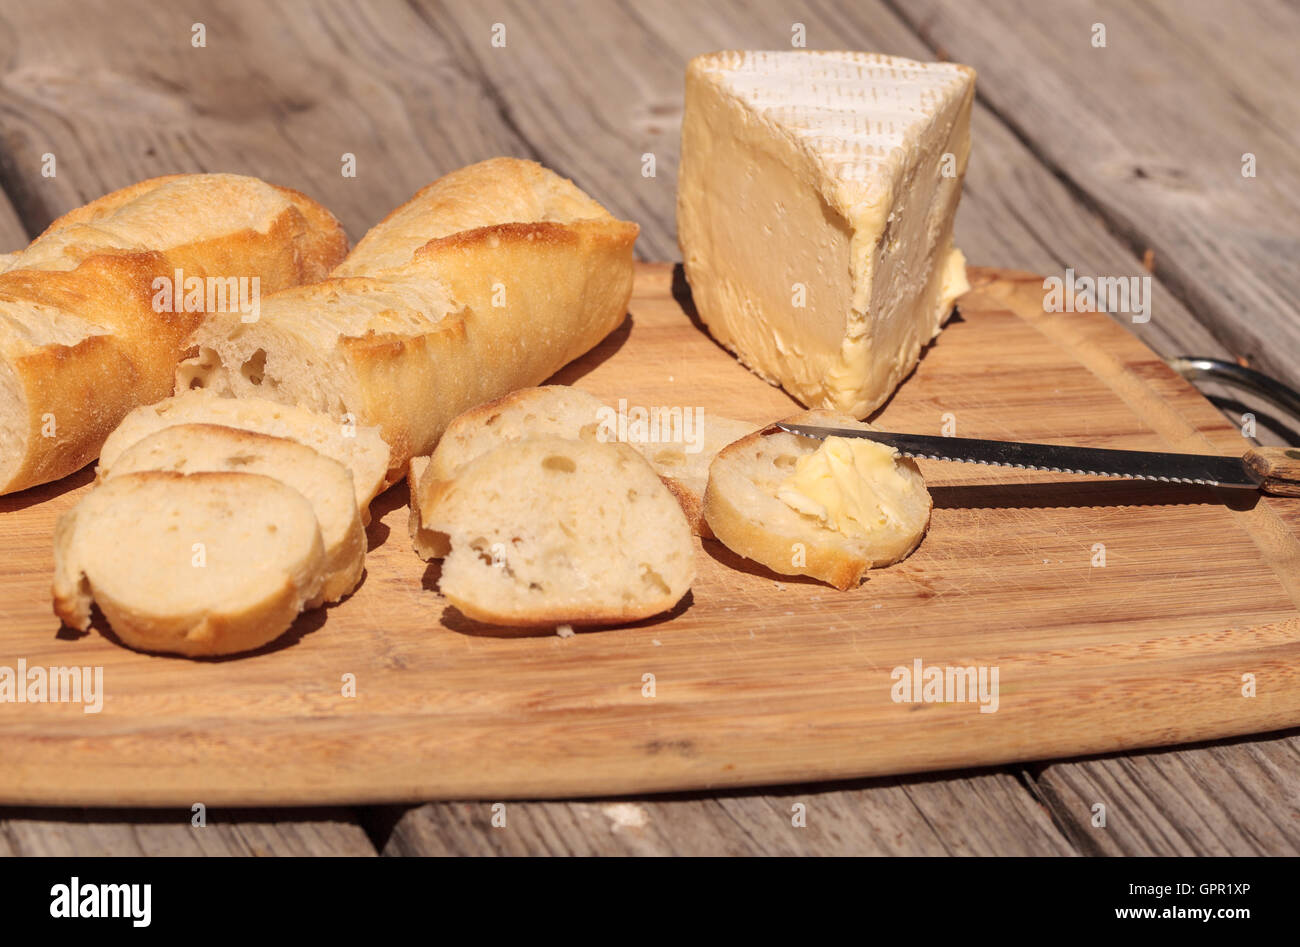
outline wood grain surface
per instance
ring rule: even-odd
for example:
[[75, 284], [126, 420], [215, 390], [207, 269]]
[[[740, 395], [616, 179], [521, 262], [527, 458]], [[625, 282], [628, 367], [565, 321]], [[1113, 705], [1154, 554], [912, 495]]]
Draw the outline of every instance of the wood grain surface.
[[[109, 6], [49, 0], [39, 4], [0, 2], [0, 219], [6, 249], [17, 247], [59, 213], [139, 177], [181, 170], [239, 170], [303, 189], [332, 206], [356, 239], [369, 224], [437, 175], [469, 161], [502, 153], [536, 157], [567, 174], [642, 227], [642, 258], [675, 257], [673, 199], [682, 74], [688, 54], [714, 48], [779, 48], [789, 44], [791, 23], [805, 23], [809, 48], [857, 48], [968, 62], [980, 72], [971, 167], [957, 224], [959, 242], [972, 261], [1046, 272], [1142, 274], [1147, 250], [1155, 248], [1152, 322], [1128, 327], [1161, 354], [1253, 355], [1242, 333], [1266, 337], [1273, 369], [1286, 376], [1300, 351], [1269, 325], [1295, 322], [1294, 300], [1277, 301], [1268, 259], [1289, 260], [1273, 236], [1295, 232], [1286, 203], [1253, 198], [1263, 188], [1219, 187], [1221, 135], [1201, 137], [1168, 120], [1187, 98], [1203, 125], [1272, 133], [1273, 153], [1253, 183], [1278, 188], [1295, 166], [1275, 144], [1300, 118], [1296, 67], [1285, 28], [1295, 11], [1277, 2], [1252, 3], [1225, 17], [1213, 1], [980, 3], [978, 30], [961, 26], [972, 13], [965, 0], [925, 3], [741, 0], [628, 3], [552, 2], [538, 15], [527, 4], [459, 2], [168, 3], [128, 0]], [[1267, 837], [1222, 828], [1259, 817], [1281, 827], [1300, 825], [1300, 737], [1287, 737], [1038, 765], [970, 777], [904, 780], [906, 788], [950, 786], [961, 816], [933, 824], [954, 851], [980, 823], [1003, 828], [986, 836], [986, 853], [1023, 851], [1019, 830], [1002, 822], [1004, 803], [1026, 818], [1046, 811], [1079, 851], [1234, 853], [1300, 851], [1294, 830]], [[1106, 143], [1151, 159], [1161, 174], [1123, 186], [1093, 186], [1079, 168], [1094, 150], [1062, 154], [1059, 123], [1084, 114], [1080, 127], [1115, 121]], [[697, 811], [715, 837], [767, 851], [783, 843], [790, 824], [750, 818], [719, 795]], [[27, 833], [50, 832], [75, 849], [99, 852], [102, 815], [0, 809], [0, 835], [9, 816], [21, 817]], [[1236, 425], [1251, 411], [1264, 443], [1300, 442], [1294, 422], [1238, 391], [1203, 385]], [[1099, 54], [1086, 40], [1099, 19], [1109, 26], [1113, 69], [1091, 73], [1087, 83], [1030, 81], [1089, 70]], [[421, 839], [460, 822], [451, 803], [402, 810], [400, 826], [425, 826]], [[574, 815], [556, 820], [554, 846], [579, 849], [604, 830]], [[874, 781], [840, 787], [847, 810], [876, 811], [889, 789]], [[480, 839], [445, 833], [449, 851], [503, 848], [507, 833], [491, 829]], [[1105, 801], [1130, 813], [1097, 830], [1082, 800]], [[1021, 31], [1032, 32], [1030, 68], [1005, 52]], [[1028, 97], [1046, 121], [1028, 121], [1002, 103]], [[1214, 227], [1215, 215], [1184, 219], [1211, 200], [1232, 226]], [[649, 149], [659, 157], [656, 179], [641, 178], [640, 155]], [[357, 178], [339, 176], [342, 151], [361, 156]], [[1183, 274], [1231, 298], [1210, 306]], [[365, 826], [390, 824], [395, 814], [369, 808], [359, 814]], [[498, 21], [509, 27], [509, 47], [492, 48], [488, 31]], [[208, 49], [188, 45], [194, 22], [208, 25]], [[40, 173], [45, 152], [59, 156], [59, 178]], [[980, 787], [992, 779], [1004, 789], [997, 807]], [[1208, 59], [1223, 89], [1203, 87]], [[910, 849], [875, 847], [859, 832], [860, 852]], [[1237, 248], [1245, 240], [1260, 251], [1244, 262]], [[150, 821], [154, 814], [123, 812], [120, 819]], [[671, 821], [683, 809], [647, 809]], [[1207, 95], [1180, 92], [1189, 80]], [[158, 836], [142, 833], [143, 852]]]
[[[87, 715], [79, 704], [12, 704], [0, 718], [0, 801], [19, 804], [288, 805], [414, 801], [436, 797], [497, 799], [691, 790], [989, 765], [1234, 735], [1300, 724], [1300, 502], [1233, 492], [923, 461], [935, 505], [930, 533], [916, 554], [849, 593], [767, 572], [712, 541], [700, 544], [700, 578], [674, 612], [627, 628], [533, 637], [468, 621], [435, 592], [437, 568], [414, 557], [405, 530], [405, 493], [399, 486], [377, 500], [365, 582], [347, 601], [303, 616], [283, 639], [248, 657], [204, 662], [140, 654], [121, 648], [101, 619], [84, 636], [61, 629], [47, 609], [53, 519], [86, 489], [87, 476], [0, 500], [0, 536], [17, 553], [0, 566], [1, 650], [35, 665], [104, 667], [104, 710]], [[1240, 452], [1241, 436], [1145, 348], [1104, 316], [1043, 313], [1041, 277], [977, 270], [960, 312], [877, 420], [886, 428], [925, 432], [953, 419], [962, 435], [1138, 448]], [[613, 403], [704, 410], [764, 423], [796, 409], [790, 398], [746, 372], [693, 322], [679, 269], [641, 263], [629, 318], [621, 329], [558, 376]], [[997, 702], [898, 702], [892, 669], [923, 665], [997, 668]], [[1256, 679], [1256, 694], [1242, 696], [1243, 675]], [[356, 675], [356, 696], [345, 693], [345, 676]]]

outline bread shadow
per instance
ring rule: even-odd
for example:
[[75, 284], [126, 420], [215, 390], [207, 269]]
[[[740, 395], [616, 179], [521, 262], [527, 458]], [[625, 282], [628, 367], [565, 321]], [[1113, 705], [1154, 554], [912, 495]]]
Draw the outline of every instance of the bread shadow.
[[[154, 651], [138, 648], [126, 643], [114, 632], [97, 605], [93, 609], [90, 629], [99, 633], [107, 640], [126, 649], [148, 657], [205, 663], [220, 663], [250, 658], [273, 653], [296, 645], [307, 635], [320, 629], [327, 622], [327, 611], [354, 595], [356, 590], [338, 602], [315, 608], [300, 614], [289, 628], [274, 640], [256, 648], [232, 654], [214, 655], [186, 655]], [[56, 636], [62, 640], [83, 638], [89, 633], [61, 626]], [[366, 578], [364, 574], [357, 590], [364, 584]]]
[[[453, 605], [447, 604], [441, 616], [441, 623], [449, 630], [472, 637], [513, 638], [543, 638], [556, 636], [556, 628], [565, 623], [558, 622], [554, 625], [535, 627], [518, 627], [493, 625], [468, 618]], [[618, 622], [572, 625], [575, 634], [652, 627], [669, 622], [686, 612], [694, 603], [693, 594], [689, 589], [679, 602], [670, 610], [632, 622]]]
[[1221, 506], [1236, 511], [1249, 510], [1258, 504], [1261, 494], [1256, 490], [1206, 487], [1188, 484], [1165, 483], [1137, 480], [1115, 479], [1101, 482], [1072, 482], [1066, 481], [1039, 483], [932, 486], [929, 489], [935, 509], [1029, 509], [1193, 505]]
[[366, 526], [367, 544], [367, 552], [373, 551], [387, 541], [392, 529], [382, 521], [391, 512], [401, 507], [409, 506], [410, 500], [408, 480], [404, 477], [380, 494], [372, 502], [370, 508], [370, 523]]
[[703, 540], [701, 544], [704, 551], [716, 561], [734, 571], [785, 584], [813, 585], [832, 588], [828, 583], [810, 576], [800, 575], [790, 575], [779, 573], [757, 562], [737, 554], [718, 540]]
[[95, 479], [96, 463], [91, 463], [76, 472], [54, 482], [38, 485], [15, 493], [0, 497], [0, 514], [18, 511], [43, 503], [90, 484]]
[[541, 384], [545, 385], [572, 385], [613, 356], [628, 342], [634, 323], [633, 316], [627, 312], [623, 321], [594, 348], [576, 360], [562, 368]]

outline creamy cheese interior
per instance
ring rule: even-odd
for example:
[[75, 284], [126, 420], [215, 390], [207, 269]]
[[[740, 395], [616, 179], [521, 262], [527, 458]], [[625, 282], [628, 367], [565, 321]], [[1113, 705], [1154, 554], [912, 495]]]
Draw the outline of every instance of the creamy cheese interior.
[[729, 52], [697, 57], [688, 68], [678, 206], [678, 226], [685, 267], [699, 314], [714, 335], [760, 376], [783, 387], [803, 403], [864, 417], [885, 401], [918, 360], [922, 348], [937, 334], [956, 297], [967, 289], [964, 257], [952, 245], [952, 225], [968, 156], [973, 71], [950, 63], [929, 64], [863, 53]]
[[867, 439], [829, 437], [813, 452], [798, 458], [793, 473], [778, 486], [777, 498], [799, 513], [815, 518], [824, 526], [850, 537], [868, 539], [887, 531], [904, 529], [908, 522], [908, 498], [919, 492], [916, 483], [903, 475], [896, 464], [899, 455], [896, 449]]

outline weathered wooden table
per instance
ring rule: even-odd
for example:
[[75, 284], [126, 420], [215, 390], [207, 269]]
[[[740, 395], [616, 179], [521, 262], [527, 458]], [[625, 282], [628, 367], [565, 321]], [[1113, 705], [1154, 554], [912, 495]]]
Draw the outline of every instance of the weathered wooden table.
[[[20, 247], [60, 212], [144, 177], [175, 171], [223, 170], [253, 174], [309, 192], [339, 215], [354, 240], [387, 210], [445, 171], [498, 153], [532, 157], [573, 178], [618, 215], [641, 223], [640, 258], [675, 259], [674, 200], [683, 69], [689, 56], [718, 48], [784, 48], [802, 34], [809, 48], [854, 48], [965, 62], [979, 70], [974, 152], [957, 226], [959, 244], [972, 262], [1034, 271], [1153, 276], [1152, 319], [1133, 328], [1157, 352], [1235, 358], [1300, 386], [1300, 133], [1300, 72], [1295, 55], [1300, 10], [1282, 0], [1256, 0], [1227, 9], [1215, 0], [1083, 2], [912, 0], [502, 3], [344, 0], [292, 3], [93, 3], [4, 1], [0, 6], [1, 236], [6, 249]], [[491, 801], [350, 810], [211, 811], [206, 829], [192, 828], [190, 811], [0, 809], [0, 854], [669, 854], [1295, 854], [1300, 851], [1300, 738], [1291, 732], [1194, 747], [954, 774], [647, 799], [510, 803], [508, 829], [492, 828]], [[1260, 441], [1300, 443], [1296, 419], [1272, 418], [1266, 404], [1227, 389], [1207, 389], [1232, 418], [1256, 414]], [[793, 804], [807, 805], [807, 828], [791, 829]], [[345, 155], [355, 155], [356, 177], [341, 174]], [[655, 155], [656, 175], [642, 176], [646, 154]], [[1106, 806], [1106, 826], [1093, 825], [1096, 804]]]

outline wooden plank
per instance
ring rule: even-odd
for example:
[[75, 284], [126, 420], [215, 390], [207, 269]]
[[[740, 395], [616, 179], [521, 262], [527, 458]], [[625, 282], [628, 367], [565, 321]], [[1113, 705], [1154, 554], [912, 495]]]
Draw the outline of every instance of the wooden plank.
[[[1118, 757], [1048, 765], [1035, 776], [1034, 783], [1076, 845], [1089, 854], [1158, 856], [1175, 855], [1295, 855], [1300, 853], [1300, 739], [1287, 733], [1270, 738], [1221, 742], [1203, 747], [1124, 754]], [[1098, 805], [1104, 806], [1105, 826], [1095, 825]]]
[[[0, 565], [0, 653], [26, 657], [28, 665], [103, 666], [106, 698], [101, 714], [71, 704], [11, 704], [0, 717], [0, 799], [12, 803], [183, 805], [198, 797], [219, 805], [395, 802], [434, 798], [526, 798], [700, 789], [972, 767], [1226, 736], [1300, 724], [1300, 501], [1224, 499], [1210, 492], [974, 466], [922, 463], [936, 504], [928, 538], [904, 564], [873, 573], [866, 587], [845, 595], [814, 583], [780, 580], [709, 543], [697, 555], [699, 575], [687, 605], [660, 620], [567, 638], [507, 636], [467, 621], [432, 591], [431, 570], [408, 549], [402, 492], [386, 493], [376, 511], [366, 582], [339, 606], [306, 615], [279, 648], [237, 661], [195, 662], [127, 652], [101, 633], [60, 637], [47, 599], [52, 522], [86, 486], [0, 499], [2, 542], [14, 551]], [[888, 428], [934, 430], [947, 410], [969, 436], [1078, 439], [1118, 447], [1240, 450], [1240, 436], [1132, 337], [1100, 314], [1043, 314], [1040, 279], [983, 270], [961, 310], [880, 418]], [[751, 375], [695, 328], [671, 295], [672, 269], [641, 263], [629, 327], [565, 370], [564, 377], [610, 403], [697, 406], [760, 422], [792, 408], [786, 396]], [[901, 703], [892, 699], [893, 668], [924, 664], [1000, 668], [1001, 696], [995, 713], [971, 703]], [[1244, 664], [1261, 677], [1258, 698], [1243, 701], [1234, 684]], [[357, 673], [357, 695], [343, 693], [343, 674]], [[1104, 569], [1092, 562], [1099, 540], [1108, 550]], [[645, 673], [655, 674], [656, 694], [642, 696]], [[970, 384], [970, 365], [985, 365], [977, 388]]]
[[[335, 212], [354, 240], [386, 213], [442, 173], [494, 154], [527, 154], [527, 148], [488, 102], [482, 86], [450, 60], [438, 36], [401, 0], [262, 3], [250, 0], [214, 6], [195, 1], [161, 4], [140, 0], [90, 8], [73, 0], [52, 0], [0, 10], [0, 50], [6, 61], [7, 81], [0, 93], [0, 112], [6, 147], [0, 155], [0, 177], [30, 231], [40, 231], [55, 215], [111, 190], [160, 173], [212, 170], [251, 174], [307, 192]], [[41, 177], [42, 154], [57, 158], [57, 176]], [[191, 46], [193, 24], [206, 26], [206, 48]], [[356, 177], [343, 176], [343, 154], [356, 155]]]
[[1075, 851], [1041, 806], [1024, 804], [1025, 790], [1010, 773], [982, 773], [908, 782], [889, 779], [839, 786], [778, 787], [753, 793], [560, 802], [508, 802], [496, 810], [492, 801], [437, 803], [388, 814], [389, 824], [381, 834], [384, 855], [754, 856], [971, 855], [1069, 855]]
[[206, 825], [193, 826], [193, 810], [90, 810], [0, 809], [0, 856], [81, 857], [160, 856], [372, 856], [377, 853], [353, 811], [341, 809], [217, 810], [205, 813]]
[[[1248, 3], [1225, 18], [1219, 4], [1092, 2], [1066, 8], [1021, 0], [975, 5], [944, 0], [897, 4], [897, 10], [932, 46], [980, 71], [980, 95], [1029, 147], [1068, 181], [1134, 253], [1153, 248], [1156, 272], [1203, 323], [1234, 352], [1295, 385], [1300, 383], [1295, 353], [1300, 352], [1300, 291], [1294, 279], [1293, 260], [1300, 255], [1300, 175], [1294, 166], [1300, 105], [1285, 93], [1300, 77], [1293, 54], [1283, 60], [1283, 45], [1300, 27], [1300, 12], [1279, 2]], [[1093, 24], [1106, 26], [1106, 48], [1092, 47]], [[1257, 156], [1257, 177], [1242, 176], [1244, 154]], [[1257, 37], [1270, 35], [1260, 59], [1256, 60]], [[1272, 85], [1276, 89], [1255, 106], [1256, 96]], [[1225, 33], [1220, 22], [1236, 21]], [[1136, 107], [1143, 100], [1159, 107]]]

